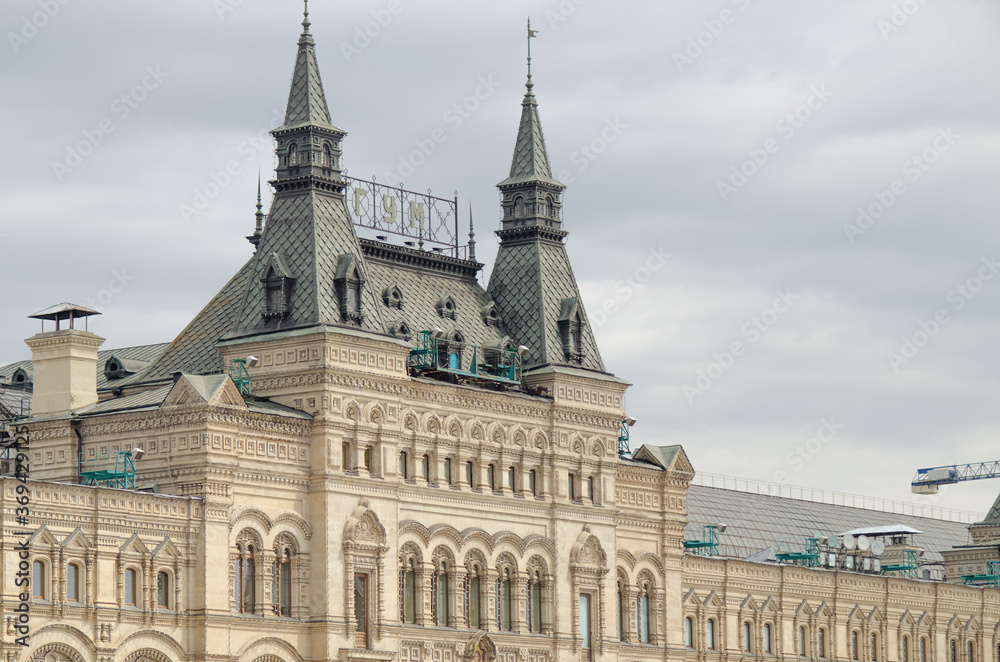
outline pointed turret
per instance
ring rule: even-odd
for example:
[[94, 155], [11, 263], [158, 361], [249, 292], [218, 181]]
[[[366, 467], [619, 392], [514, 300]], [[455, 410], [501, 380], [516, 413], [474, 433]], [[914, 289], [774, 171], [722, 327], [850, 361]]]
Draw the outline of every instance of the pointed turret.
[[368, 281], [367, 266], [343, 195], [346, 185], [341, 169], [342, 141], [347, 133], [333, 126], [317, 63], [307, 1], [284, 124], [271, 132], [276, 141], [277, 166], [272, 205], [262, 235], [258, 237], [253, 276], [248, 283], [233, 337], [244, 337], [272, 331], [319, 326], [349, 326], [384, 334], [382, 317]]
[[530, 40], [535, 36], [529, 22], [528, 75], [519, 128], [509, 177], [498, 185], [502, 195], [502, 225], [499, 231], [500, 245], [488, 291], [498, 308], [507, 330], [515, 341], [530, 348], [524, 362], [527, 368], [555, 365], [568, 365], [604, 372], [604, 366], [586, 316], [578, 288], [563, 241], [568, 234], [562, 227], [561, 215], [564, 186], [552, 177], [531, 76]]

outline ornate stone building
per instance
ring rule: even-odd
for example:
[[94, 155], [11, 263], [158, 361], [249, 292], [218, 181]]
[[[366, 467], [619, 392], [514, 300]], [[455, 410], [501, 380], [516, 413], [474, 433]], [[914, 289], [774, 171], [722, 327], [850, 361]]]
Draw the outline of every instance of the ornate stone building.
[[23, 436], [30, 501], [26, 507], [11, 454], [0, 491], [3, 506], [2, 643], [5, 659], [56, 662], [294, 662], [340, 660], [423, 662], [549, 662], [572, 660], [709, 660], [765, 658], [985, 662], [999, 651], [1000, 591], [940, 583], [685, 554], [691, 464], [681, 447], [647, 447], [619, 455], [626, 382], [606, 372], [566, 253], [561, 186], [551, 175], [530, 75], [509, 178], [503, 181], [499, 256], [486, 290], [478, 284], [474, 245], [424, 250], [436, 238], [432, 203], [381, 198], [380, 214], [410, 221], [389, 228], [419, 241], [418, 247], [359, 237], [357, 213], [380, 193], [342, 175], [343, 132], [331, 122], [307, 15], [300, 39], [284, 125], [273, 131], [278, 160], [272, 209], [250, 238], [256, 253], [172, 343], [100, 352], [101, 337], [76, 326], [92, 312], [68, 305], [42, 312], [43, 332], [28, 339], [33, 360], [7, 366], [8, 397], [31, 392], [31, 417], [10, 424], [8, 442]]

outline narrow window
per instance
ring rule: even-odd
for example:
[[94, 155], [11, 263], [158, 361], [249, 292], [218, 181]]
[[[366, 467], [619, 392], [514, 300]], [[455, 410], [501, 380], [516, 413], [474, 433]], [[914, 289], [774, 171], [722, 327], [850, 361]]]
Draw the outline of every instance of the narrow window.
[[343, 469], [346, 471], [351, 471], [352, 465], [350, 458], [350, 444], [347, 442], [342, 442], [342, 459]]
[[278, 615], [287, 617], [291, 615], [290, 607], [291, 605], [291, 560], [289, 551], [287, 549], [280, 561], [278, 589], [279, 589], [279, 604]]
[[236, 611], [241, 612], [242, 610], [242, 589], [243, 585], [242, 576], [242, 561], [239, 557], [234, 560], [233, 569], [233, 574], [234, 580], [233, 584], [234, 606]]
[[752, 653], [752, 627], [750, 621], [745, 621], [743, 624], [743, 650], [748, 653]]
[[773, 654], [772, 643], [772, 627], [769, 623], [764, 625], [763, 630], [763, 642], [764, 650], [765, 654]]
[[[919, 648], [920, 662], [927, 662], [927, 638], [920, 637]], [[998, 647], [998, 662], [1000, 662], [1000, 647]]]
[[712, 619], [708, 619], [706, 623], [706, 645], [709, 650], [716, 650], [715, 625], [715, 621]]
[[446, 458], [444, 462], [444, 480], [447, 485], [452, 485], [452, 462], [450, 458]]
[[508, 485], [512, 493], [516, 493], [516, 472], [515, 467], [511, 466], [508, 470]]
[[541, 633], [542, 623], [541, 579], [540, 574], [536, 572], [534, 579], [529, 586], [528, 607], [529, 605], [529, 630], [533, 633]]
[[909, 639], [907, 635], [903, 635], [901, 642], [901, 662], [910, 662], [909, 657]]
[[638, 622], [637, 623], [637, 631], [640, 643], [650, 643], [649, 624], [649, 603], [648, 588], [644, 588], [643, 592], [639, 597], [637, 603]]
[[255, 613], [255, 565], [253, 555], [253, 547], [247, 549], [249, 550], [243, 560], [243, 571], [242, 575], [243, 581], [243, 605], [242, 612], [251, 614]]
[[164, 609], [169, 609], [169, 575], [165, 572], [161, 571], [157, 573], [157, 606]]
[[624, 604], [622, 582], [617, 582], [616, 599], [617, 627], [617, 636], [619, 641], [623, 641], [623, 626], [625, 619], [623, 612]]
[[469, 620], [469, 624], [471, 628], [477, 629], [481, 628], [480, 607], [481, 603], [480, 594], [480, 579], [478, 566], [473, 566], [473, 574], [469, 583], [469, 602], [468, 606]]
[[67, 567], [67, 600], [74, 603], [79, 602], [79, 567], [75, 564], [69, 564]]
[[34, 598], [44, 599], [45, 595], [44, 587], [45, 585], [45, 568], [43, 563], [39, 561], [34, 561], [32, 567], [32, 594]]
[[528, 478], [529, 486], [529, 490], [533, 496], [537, 497], [536, 476], [536, 470], [530, 470]]
[[820, 658], [827, 658], [826, 645], [826, 633], [825, 629], [820, 628], [817, 633], [818, 637], [818, 653]]
[[957, 649], [957, 641], [953, 639], [950, 642], [950, 662], [958, 662]]
[[369, 446], [365, 448], [364, 455], [364, 469], [369, 472], [373, 471], [372, 470], [372, 448]]
[[798, 627], [797, 642], [798, 655], [802, 657], [806, 657], [806, 628], [803, 626]]
[[587, 494], [588, 498], [592, 503], [594, 500], [594, 479], [592, 476], [587, 478]]
[[448, 625], [448, 584], [447, 565], [443, 563], [437, 575], [436, 585], [437, 595], [437, 600], [436, 613], [438, 626], [445, 627]]
[[974, 643], [970, 641], [967, 644], [967, 658], [966, 662], [975, 662], [975, 658]]
[[500, 603], [499, 624], [500, 631], [511, 631], [511, 581], [509, 571], [505, 570], [499, 587], [500, 589], [499, 599]]
[[403, 480], [405, 480], [408, 478], [407, 469], [407, 456], [406, 452], [400, 452], [398, 460], [398, 472]]
[[856, 661], [860, 659], [859, 652], [859, 636], [857, 631], [852, 631], [851, 636], [851, 659]]
[[356, 627], [355, 646], [361, 648], [368, 648], [368, 576], [364, 574], [355, 574], [354, 581], [354, 614]]
[[470, 488], [474, 486], [474, 465], [472, 461], [468, 461], [466, 464], [466, 481]]
[[497, 487], [495, 481], [495, 469], [493, 464], [490, 464], [487, 469], [487, 482], [491, 490], [496, 491]]
[[693, 648], [694, 644], [693, 635], [694, 626], [693, 625], [693, 619], [690, 617], [686, 617], [684, 621], [684, 643], [687, 648]]
[[580, 595], [579, 602], [580, 630], [582, 641], [582, 647], [589, 650], [592, 644], [591, 635], [590, 595], [585, 593]]
[[425, 454], [422, 456], [421, 463], [421, 474], [424, 481], [429, 481], [430, 471], [430, 463], [429, 456]]
[[572, 501], [576, 499], [575, 479], [575, 475], [569, 472], [568, 477], [568, 495], [570, 500]]
[[415, 566], [412, 559], [407, 562], [405, 567], [404, 582], [404, 622], [410, 624], [415, 623], [416, 605]]
[[877, 633], [871, 633], [870, 636], [871, 662], [878, 662], [879, 658], [879, 651]]
[[125, 573], [124, 598], [124, 603], [129, 606], [136, 606], [136, 571], [132, 569], [127, 569]]

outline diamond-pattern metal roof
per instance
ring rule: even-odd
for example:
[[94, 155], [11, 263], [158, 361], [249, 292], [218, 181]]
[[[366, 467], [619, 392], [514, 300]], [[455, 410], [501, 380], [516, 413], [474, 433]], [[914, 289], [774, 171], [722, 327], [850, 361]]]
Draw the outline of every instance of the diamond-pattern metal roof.
[[323, 87], [315, 51], [315, 42], [308, 29], [309, 24], [306, 18], [303, 32], [298, 43], [298, 51], [292, 78], [284, 125], [277, 131], [308, 125], [337, 129], [333, 126]]
[[532, 86], [530, 82], [522, 104], [522, 113], [509, 177], [498, 186], [534, 182], [543, 182], [562, 186], [552, 177], [536, 100], [532, 91]]
[[[507, 244], [501, 243], [488, 291], [498, 307], [508, 333], [519, 343], [530, 349], [526, 359], [526, 366], [553, 364], [571, 364], [565, 356], [558, 323], [563, 298], [581, 298], [565, 247], [560, 243], [537, 239], [530, 241]], [[581, 331], [582, 367], [604, 372], [603, 364], [590, 324], [585, 322]], [[587, 316], [581, 304], [580, 309], [585, 321]]]
[[[343, 197], [311, 190], [276, 195], [254, 262], [252, 277], [248, 279], [236, 334], [242, 336], [254, 333], [322, 325], [343, 325], [334, 281], [340, 256], [347, 254], [354, 255], [363, 280], [369, 280], [367, 267]], [[272, 254], [278, 254], [294, 280], [291, 289], [288, 315], [284, 318], [263, 319], [266, 295], [264, 277]], [[379, 333], [385, 332], [378, 299], [371, 286], [362, 287], [362, 329]]]

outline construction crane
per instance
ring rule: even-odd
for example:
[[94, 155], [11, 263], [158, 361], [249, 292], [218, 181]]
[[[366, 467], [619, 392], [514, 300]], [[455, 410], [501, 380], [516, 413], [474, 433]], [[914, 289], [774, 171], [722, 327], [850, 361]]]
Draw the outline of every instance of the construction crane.
[[955, 484], [960, 482], [1000, 477], [1000, 461], [955, 465], [923, 469], [919, 469], [911, 484], [912, 492], [918, 494], [938, 494], [940, 485]]

